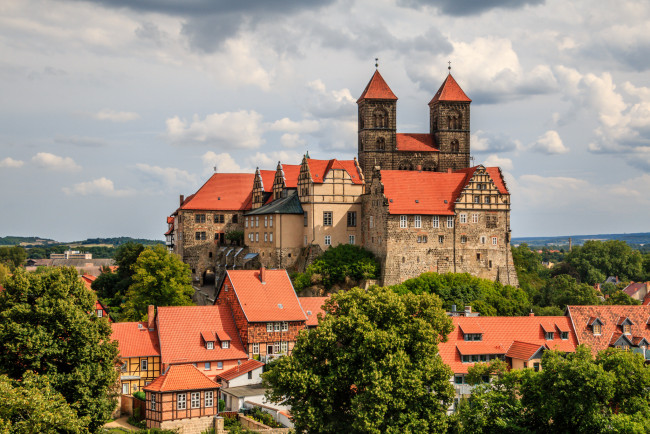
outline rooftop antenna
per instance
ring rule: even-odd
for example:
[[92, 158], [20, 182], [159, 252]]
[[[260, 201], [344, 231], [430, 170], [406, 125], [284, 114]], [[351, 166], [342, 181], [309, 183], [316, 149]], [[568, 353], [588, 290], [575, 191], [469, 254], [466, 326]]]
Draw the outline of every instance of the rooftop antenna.
[[375, 58], [375, 66], [377, 70], [378, 68], [378, 58]]
[[450, 74], [451, 68], [451, 61], [448, 61], [449, 66], [448, 67], [448, 72], [449, 70], [448, 74]]

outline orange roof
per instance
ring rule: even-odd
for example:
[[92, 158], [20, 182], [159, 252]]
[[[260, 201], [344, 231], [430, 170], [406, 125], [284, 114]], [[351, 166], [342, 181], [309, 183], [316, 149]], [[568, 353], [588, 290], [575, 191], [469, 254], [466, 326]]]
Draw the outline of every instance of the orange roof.
[[389, 214], [454, 215], [454, 203], [465, 184], [465, 173], [452, 173], [393, 170], [381, 170], [381, 181], [384, 187], [384, 194], [389, 201]]
[[112, 333], [112, 339], [118, 342], [119, 350], [119, 355], [123, 358], [153, 356], [160, 355], [160, 348], [156, 331], [149, 331], [146, 322], [124, 322], [120, 323], [111, 323]]
[[486, 167], [486, 171], [490, 176], [495, 184], [495, 185], [501, 194], [509, 194], [502, 175], [501, 171], [499, 167]]
[[298, 179], [300, 171], [300, 165], [294, 165], [282, 164], [282, 170], [284, 173], [285, 187], [290, 188], [296, 188], [298, 183]]
[[299, 297], [300, 303], [307, 317], [306, 326], [318, 326], [318, 314], [320, 314], [323, 318], [326, 314], [322, 307], [325, 302], [330, 297]]
[[[541, 326], [553, 328], [557, 325], [561, 327], [570, 327], [570, 319], [564, 316], [540, 317], [532, 316], [523, 317], [451, 317], [455, 329], [448, 335], [448, 341], [438, 345], [440, 355], [445, 363], [449, 365], [454, 373], [466, 373], [473, 363], [462, 363], [461, 354], [506, 354], [515, 341], [542, 346], [567, 352], [573, 352], [578, 343], [576, 336], [572, 329], [567, 340], [562, 340], [560, 335], [556, 333], [553, 340], [546, 340]], [[482, 341], [465, 341], [462, 331], [467, 327], [480, 327], [482, 334]]]
[[170, 366], [166, 373], [160, 376], [148, 385], [144, 387], [144, 390], [155, 392], [166, 392], [192, 390], [216, 389], [220, 386], [206, 376], [199, 370], [191, 364], [175, 365]]
[[250, 208], [252, 199], [252, 187], [254, 178], [254, 174], [235, 173], [215, 173], [210, 178], [197, 192], [184, 201], [180, 208], [188, 210], [245, 210]]
[[272, 170], [260, 170], [260, 173], [263, 186], [263, 190], [266, 192], [272, 192], [275, 175], [276, 171]]
[[92, 282], [96, 280], [97, 278], [98, 277], [91, 275], [85, 274], [81, 276], [80, 277], [80, 278], [87, 288], [87, 289], [91, 290], [92, 289], [91, 286]]
[[409, 151], [432, 152], [440, 152], [434, 145], [433, 138], [430, 134], [402, 133], [397, 133], [396, 138], [397, 142], [396, 147], [398, 151]]
[[429, 105], [437, 101], [448, 101], [471, 102], [471, 100], [464, 92], [460, 87], [451, 74], [449, 74], [445, 80], [430, 102]]
[[476, 322], [468, 321], [459, 326], [464, 335], [465, 334], [479, 334], [483, 333], [483, 331], [479, 324]]
[[510, 357], [516, 359], [528, 361], [541, 349], [545, 348], [545, 346], [538, 344], [518, 341], [514, 341], [506, 353], [506, 357]]
[[[193, 306], [159, 307], [157, 313], [162, 363], [167, 364], [192, 363], [208, 361], [218, 361], [238, 359], [247, 359], [247, 354], [239, 337], [232, 314], [228, 306], [224, 305], [212, 305], [208, 306]], [[208, 350], [203, 342], [201, 334], [209, 332], [214, 333], [224, 332], [233, 338], [228, 349], [223, 349], [217, 344], [212, 350]]]
[[174, 217], [172, 216], [168, 216], [167, 219], [167, 223], [169, 224], [173, 224], [174, 222]]
[[359, 98], [357, 103], [365, 99], [373, 99], [396, 100], [398, 99], [394, 94], [385, 81], [381, 75], [378, 70], [376, 70], [368, 84]]
[[230, 270], [226, 271], [238, 300], [248, 321], [253, 322], [280, 321], [305, 321], [307, 320], [286, 270], [265, 270], [265, 283], [260, 282], [260, 270]]
[[[621, 317], [625, 318], [629, 318], [632, 323], [630, 326], [631, 333], [629, 339], [636, 337], [644, 337], [650, 342], [650, 328], [648, 325], [648, 319], [650, 315], [650, 305], [602, 305], [598, 306], [567, 306], [567, 310], [572, 322], [580, 344], [586, 344], [590, 346], [594, 354], [608, 347], [614, 335], [622, 331], [621, 327], [618, 323]], [[600, 335], [594, 335], [589, 323], [593, 322], [592, 318], [598, 318], [602, 324]]]
[[335, 159], [327, 160], [306, 159], [313, 183], [323, 183], [330, 170], [343, 170], [347, 172], [354, 184], [361, 184], [363, 183], [354, 160], [337, 160]]
[[235, 366], [235, 367], [216, 375], [216, 378], [220, 378], [227, 381], [231, 380], [239, 376], [247, 373], [263, 366], [265, 364], [256, 360], [250, 359], [240, 365]]

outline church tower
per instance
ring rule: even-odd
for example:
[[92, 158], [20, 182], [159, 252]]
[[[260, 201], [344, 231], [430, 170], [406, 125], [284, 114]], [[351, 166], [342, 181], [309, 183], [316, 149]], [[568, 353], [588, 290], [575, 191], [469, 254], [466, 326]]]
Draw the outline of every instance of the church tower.
[[444, 172], [449, 168], [456, 170], [470, 167], [470, 108], [471, 100], [463, 91], [450, 73], [447, 77], [429, 104], [430, 110], [430, 133], [440, 152], [438, 170]]
[[367, 181], [370, 181], [374, 166], [380, 166], [384, 169], [393, 169], [393, 155], [396, 148], [396, 108], [397, 98], [384, 80], [377, 69], [357, 102], [358, 106], [358, 148], [359, 164]]

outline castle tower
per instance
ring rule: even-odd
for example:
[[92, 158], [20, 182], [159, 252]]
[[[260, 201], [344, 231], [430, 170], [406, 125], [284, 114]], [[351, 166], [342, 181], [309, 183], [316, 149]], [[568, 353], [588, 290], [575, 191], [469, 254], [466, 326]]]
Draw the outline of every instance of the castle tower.
[[438, 170], [444, 172], [449, 168], [456, 170], [469, 167], [470, 147], [470, 108], [471, 100], [460, 87], [451, 74], [449, 74], [429, 104], [430, 110], [430, 132], [436, 145], [440, 151]]
[[385, 169], [392, 169], [393, 159], [393, 154], [396, 149], [396, 108], [397, 98], [384, 80], [377, 69], [357, 102], [358, 106], [358, 148], [359, 164], [368, 182], [374, 166], [380, 166]]

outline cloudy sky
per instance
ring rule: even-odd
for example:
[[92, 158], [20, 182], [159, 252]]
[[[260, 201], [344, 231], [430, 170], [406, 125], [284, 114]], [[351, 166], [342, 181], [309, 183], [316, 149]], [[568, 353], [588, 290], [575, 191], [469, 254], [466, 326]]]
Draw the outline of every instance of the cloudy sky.
[[475, 164], [498, 165], [504, 170], [512, 198], [512, 236], [641, 232], [650, 230], [650, 3], [641, 1], [491, 0], [320, 0], [316, 1], [220, 0], [2, 0], [0, 10], [0, 235], [36, 235], [64, 241], [118, 235], [163, 239], [165, 217], [176, 209], [179, 194], [191, 194], [207, 179], [215, 166], [219, 172], [273, 169], [278, 160], [295, 165], [307, 150], [313, 158], [352, 159], [357, 150], [355, 102], [374, 71], [374, 57], [379, 57], [379, 69], [398, 98], [398, 132], [428, 132], [428, 103], [445, 77], [449, 60], [455, 78], [472, 100], [472, 152]]

